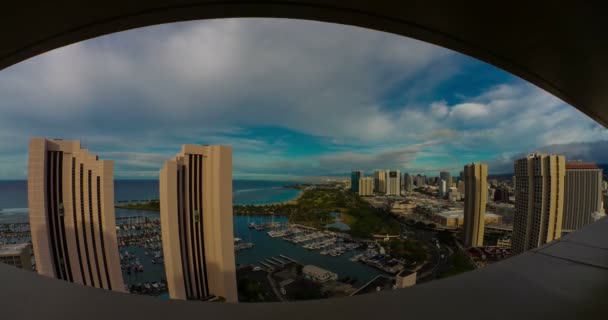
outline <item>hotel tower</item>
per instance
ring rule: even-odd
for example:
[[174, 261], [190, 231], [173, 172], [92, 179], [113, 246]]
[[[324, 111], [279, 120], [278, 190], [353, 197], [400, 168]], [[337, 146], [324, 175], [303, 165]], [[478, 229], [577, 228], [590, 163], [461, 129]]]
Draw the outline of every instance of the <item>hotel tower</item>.
[[515, 180], [515, 209], [512, 242], [512, 251], [513, 255], [538, 247], [561, 237], [562, 222], [564, 209], [566, 166], [564, 156], [559, 155], [533, 154], [528, 157], [516, 160], [514, 164]]
[[37, 270], [39, 274], [92, 287], [124, 292], [124, 288], [117, 243], [114, 207], [113, 161], [99, 160], [96, 155], [89, 154], [87, 150], [81, 148], [79, 141], [67, 141], [56, 139], [33, 138], [30, 142], [29, 149], [28, 178], [28, 206], [32, 241]]
[[207, 300], [222, 297], [228, 302], [238, 302], [236, 283], [233, 229], [232, 194], [232, 148], [225, 146], [184, 145], [181, 152], [173, 159], [166, 162], [160, 172], [160, 211], [163, 249], [167, 282], [170, 297], [174, 299]]
[[603, 215], [602, 191], [603, 171], [594, 163], [586, 163], [579, 161], [572, 161], [566, 163], [564, 210], [563, 216], [562, 231], [575, 231], [595, 221], [594, 214]]
[[485, 216], [488, 193], [487, 180], [488, 168], [487, 164], [477, 163], [472, 163], [465, 166], [463, 171], [464, 187], [464, 245], [467, 247], [478, 247], [483, 246], [485, 222]]

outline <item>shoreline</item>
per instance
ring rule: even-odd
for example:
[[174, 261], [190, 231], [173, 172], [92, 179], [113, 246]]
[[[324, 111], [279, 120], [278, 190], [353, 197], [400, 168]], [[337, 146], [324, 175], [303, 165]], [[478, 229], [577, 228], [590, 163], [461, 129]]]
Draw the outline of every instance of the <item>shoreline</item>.
[[[298, 194], [293, 198], [289, 200], [276, 202], [272, 202], [260, 204], [233, 204], [233, 208], [237, 206], [245, 207], [246, 206], [250, 206], [261, 207], [265, 206], [288, 205], [297, 205], [298, 201], [304, 193], [305, 189], [299, 189]], [[129, 207], [122, 204], [117, 205], [115, 204], [114, 208], [129, 210], [136, 210], [156, 212], [160, 212], [160, 209], [152, 208], [143, 208]], [[249, 214], [233, 214], [240, 216], [246, 216]]]

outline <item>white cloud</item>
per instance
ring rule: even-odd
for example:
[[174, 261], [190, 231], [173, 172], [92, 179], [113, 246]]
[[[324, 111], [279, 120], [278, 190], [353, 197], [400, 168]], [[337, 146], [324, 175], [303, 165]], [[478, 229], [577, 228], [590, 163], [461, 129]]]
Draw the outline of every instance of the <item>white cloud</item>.
[[[534, 86], [519, 82], [501, 84], [469, 97], [456, 93], [460, 100], [447, 102], [448, 97], [436, 96], [435, 102], [419, 102], [419, 97], [429, 94], [459, 70], [458, 54], [408, 38], [353, 27], [316, 22], [273, 19], [232, 19], [164, 25], [130, 31], [68, 46], [34, 58], [0, 73], [0, 144], [1, 178], [24, 170], [23, 160], [11, 164], [7, 154], [25, 154], [29, 136], [41, 136], [80, 139], [88, 149], [116, 160], [120, 175], [132, 171], [134, 176], [152, 174], [166, 156], [172, 157], [183, 143], [231, 144], [235, 151], [235, 171], [243, 175], [269, 174], [270, 170], [280, 170], [286, 174], [344, 171], [344, 165], [363, 168], [388, 167], [423, 169], [449, 167], [444, 160], [430, 160], [452, 154], [452, 162], [459, 163], [473, 155], [508, 154], [552, 144], [608, 140], [608, 132], [579, 112]], [[298, 162], [283, 153], [292, 143], [289, 139], [244, 137], [247, 127], [276, 126], [315, 136], [321, 143], [333, 145], [338, 152], [307, 156]], [[386, 97], [397, 99], [400, 109], [386, 103]], [[423, 145], [427, 141], [442, 141], [432, 145]]]

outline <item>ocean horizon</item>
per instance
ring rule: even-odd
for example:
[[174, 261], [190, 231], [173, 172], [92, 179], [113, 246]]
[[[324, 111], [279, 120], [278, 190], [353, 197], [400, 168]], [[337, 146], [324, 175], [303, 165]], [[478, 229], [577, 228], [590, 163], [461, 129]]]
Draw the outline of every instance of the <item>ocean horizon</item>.
[[[293, 188], [285, 188], [286, 185], [300, 183], [296, 181], [249, 180], [242, 180], [233, 180], [233, 204], [237, 205], [250, 204], [265, 204], [285, 202], [296, 198], [301, 191]], [[27, 184], [27, 180], [0, 180], [0, 223], [21, 222], [28, 222]], [[134, 200], [150, 200], [159, 198], [158, 185], [158, 180], [147, 179], [143, 180], [127, 179], [129, 180], [115, 180], [115, 202]], [[116, 209], [117, 216], [120, 215], [119, 211], [125, 210]]]

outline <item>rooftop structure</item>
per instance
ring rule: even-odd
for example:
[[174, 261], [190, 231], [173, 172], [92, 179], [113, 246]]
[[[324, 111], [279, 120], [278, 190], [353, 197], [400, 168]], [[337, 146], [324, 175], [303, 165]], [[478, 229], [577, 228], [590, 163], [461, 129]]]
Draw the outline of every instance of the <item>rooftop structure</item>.
[[303, 267], [302, 271], [305, 277], [315, 282], [322, 283], [333, 280], [337, 280], [338, 276], [337, 274], [319, 267], [314, 265], [307, 265]]
[[29, 243], [23, 243], [19, 244], [0, 244], [0, 263], [4, 263], [10, 265], [27, 270], [32, 270], [31, 255], [31, 249]]

